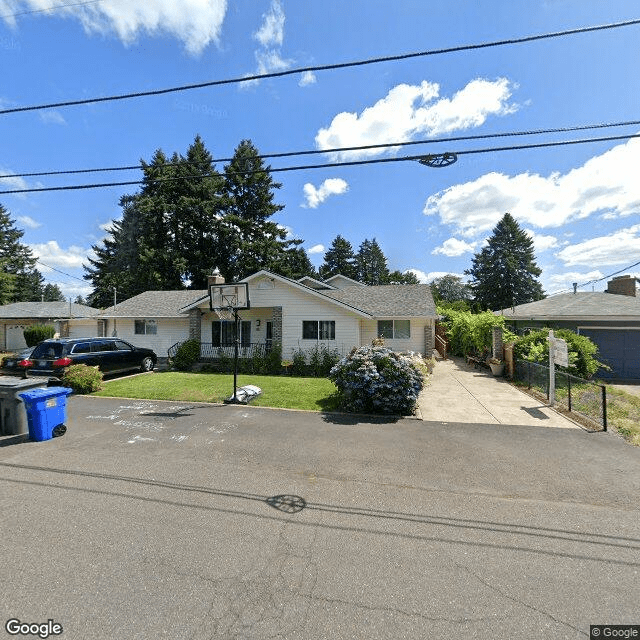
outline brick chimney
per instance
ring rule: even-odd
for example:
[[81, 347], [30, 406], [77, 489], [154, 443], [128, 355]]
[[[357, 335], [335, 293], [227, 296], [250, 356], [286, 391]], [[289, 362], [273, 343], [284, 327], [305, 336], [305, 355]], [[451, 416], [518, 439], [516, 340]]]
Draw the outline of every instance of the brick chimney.
[[607, 288], [605, 292], [615, 294], [636, 297], [636, 278], [630, 275], [626, 275], [622, 276], [618, 276], [607, 282]]
[[218, 269], [215, 269], [213, 273], [208, 276], [208, 286], [209, 288], [213, 285], [225, 284], [225, 278], [221, 274]]

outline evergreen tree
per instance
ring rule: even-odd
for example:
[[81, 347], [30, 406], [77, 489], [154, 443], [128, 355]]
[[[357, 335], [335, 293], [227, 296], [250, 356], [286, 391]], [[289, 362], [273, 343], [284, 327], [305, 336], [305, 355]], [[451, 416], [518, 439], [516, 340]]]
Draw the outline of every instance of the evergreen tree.
[[472, 278], [470, 284], [477, 302], [485, 309], [497, 310], [542, 299], [544, 296], [541, 284], [537, 279], [542, 270], [536, 266], [532, 239], [520, 228], [517, 221], [507, 212], [494, 229], [488, 243], [472, 260], [472, 268], [464, 272]]
[[[273, 265], [270, 270], [280, 275], [297, 280], [305, 276], [317, 278], [318, 275], [305, 250], [297, 246], [286, 250], [282, 253], [279, 262]], [[303, 241], [296, 241], [301, 243]]]
[[43, 301], [50, 302], [66, 301], [67, 300], [65, 296], [59, 287], [55, 284], [48, 283], [44, 286], [43, 291], [42, 297]]
[[357, 274], [357, 280], [368, 285], [380, 285], [389, 283], [389, 271], [387, 265], [387, 260], [375, 238], [371, 240], [365, 239], [360, 246], [356, 256]]
[[322, 279], [326, 279], [334, 275], [340, 274], [353, 279], [357, 279], [356, 261], [352, 246], [347, 240], [339, 234], [334, 240], [324, 256], [324, 261], [319, 270], [319, 274]]
[[227, 281], [236, 281], [261, 269], [276, 269], [286, 250], [300, 243], [300, 240], [286, 240], [286, 228], [269, 219], [276, 213], [282, 210], [283, 206], [274, 203], [274, 190], [280, 188], [282, 184], [274, 182], [269, 171], [261, 159], [255, 146], [248, 140], [243, 140], [238, 146], [230, 163], [225, 166], [225, 176], [227, 200], [224, 217], [221, 221], [217, 266]]
[[36, 261], [29, 248], [20, 241], [24, 234], [22, 230], [17, 229], [7, 210], [0, 204], [0, 264], [2, 268], [0, 278], [0, 304], [6, 304], [19, 301], [30, 301], [32, 292], [30, 290], [33, 282], [32, 275], [35, 269]]
[[80, 295], [79, 295], [75, 298], [74, 302], [75, 304], [84, 305], [88, 305], [88, 302]]

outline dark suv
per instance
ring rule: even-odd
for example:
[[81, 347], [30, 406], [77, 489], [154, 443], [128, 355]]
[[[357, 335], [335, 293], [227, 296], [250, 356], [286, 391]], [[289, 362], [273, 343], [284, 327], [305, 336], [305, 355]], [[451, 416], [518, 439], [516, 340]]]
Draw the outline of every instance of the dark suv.
[[45, 340], [37, 345], [29, 358], [20, 362], [18, 366], [30, 375], [39, 376], [50, 376], [58, 378], [62, 377], [66, 368], [73, 364], [85, 364], [91, 366], [98, 366], [103, 373], [107, 374], [124, 372], [129, 370], [152, 371], [157, 361], [157, 356], [151, 349], [136, 347], [118, 338], [64, 338]]

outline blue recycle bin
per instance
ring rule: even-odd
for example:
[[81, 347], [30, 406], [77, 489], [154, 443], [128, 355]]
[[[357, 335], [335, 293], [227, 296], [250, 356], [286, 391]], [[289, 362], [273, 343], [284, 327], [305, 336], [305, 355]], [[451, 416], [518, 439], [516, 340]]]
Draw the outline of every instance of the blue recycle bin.
[[32, 440], [43, 441], [66, 432], [66, 398], [72, 393], [71, 389], [64, 387], [49, 387], [47, 388], [35, 388], [19, 394], [25, 405], [27, 417], [29, 435]]

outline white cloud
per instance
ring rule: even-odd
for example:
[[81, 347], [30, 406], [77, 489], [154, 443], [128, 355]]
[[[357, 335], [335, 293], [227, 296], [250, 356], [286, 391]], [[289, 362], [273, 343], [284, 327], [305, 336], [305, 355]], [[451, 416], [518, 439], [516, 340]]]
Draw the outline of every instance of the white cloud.
[[614, 232], [609, 235], [592, 238], [583, 242], [567, 246], [556, 254], [567, 266], [583, 265], [600, 267], [637, 262], [640, 255], [640, 224]]
[[45, 110], [47, 111], [40, 112], [39, 116], [42, 122], [49, 124], [66, 124], [66, 121], [60, 112], [53, 110]]
[[42, 226], [42, 224], [34, 220], [30, 217], [25, 215], [26, 216], [18, 216], [16, 221], [25, 227], [32, 229], [36, 229]]
[[340, 178], [331, 178], [325, 180], [317, 189], [312, 183], [306, 183], [303, 188], [306, 204], [301, 205], [305, 208], [311, 208], [315, 209], [331, 195], [339, 195], [345, 193], [348, 189], [348, 183], [344, 180]]
[[640, 182], [637, 178], [636, 168], [640, 162], [640, 141], [633, 139], [591, 159], [565, 174], [553, 173], [546, 177], [538, 174], [524, 173], [512, 177], [494, 172], [486, 174], [473, 181], [452, 186], [429, 197], [424, 208], [425, 215], [438, 215], [443, 223], [454, 226], [457, 232], [470, 237], [493, 228], [506, 212], [510, 212], [521, 224], [526, 223], [539, 228], [556, 227], [600, 212], [610, 219], [640, 213]]
[[455, 238], [450, 238], [444, 242], [442, 246], [438, 247], [431, 252], [434, 256], [440, 254], [449, 257], [454, 257], [459, 256], [465, 253], [469, 253], [474, 251], [477, 243], [468, 243], [463, 240], [459, 240]]
[[316, 77], [314, 73], [310, 71], [305, 71], [302, 76], [299, 82], [299, 86], [304, 87], [316, 83], [317, 81]]
[[[60, 247], [57, 241], [51, 240], [45, 243], [28, 245], [35, 256], [47, 264], [66, 269], [81, 268], [83, 264], [88, 262], [87, 257], [96, 258], [91, 249], [87, 249], [73, 245], [66, 248]], [[47, 272], [49, 270], [39, 263], [37, 268], [43, 272]]]
[[528, 228], [523, 230], [532, 238], [534, 245], [534, 253], [540, 253], [552, 248], [558, 247], [559, 243], [558, 239], [555, 236], [538, 234]]
[[452, 275], [460, 277], [464, 281], [468, 280], [466, 275], [462, 274], [447, 272], [426, 272], [413, 268], [408, 270], [404, 273], [408, 272], [412, 273], [418, 278], [419, 282], [425, 284], [433, 282], [434, 279], [440, 278], [447, 275]]
[[[106, 35], [115, 33], [125, 45], [130, 45], [143, 33], [152, 36], [169, 34], [182, 41], [187, 51], [194, 55], [200, 54], [211, 42], [218, 42], [227, 7], [227, 0], [173, 0], [169, 2], [162, 0], [103, 0], [90, 4], [66, 3], [70, 6], [56, 8], [55, 12], [41, 12], [31, 17], [60, 16], [73, 17], [80, 21], [86, 32]], [[9, 9], [14, 13], [20, 8], [35, 10], [51, 7], [53, 3], [36, 0], [22, 0], [21, 3], [9, 3]], [[16, 25], [15, 18], [4, 18], [9, 25]]]
[[324, 253], [325, 249], [324, 245], [320, 244], [317, 244], [308, 249], [307, 252], [309, 254], [320, 254]]
[[579, 284], [593, 280], [598, 280], [605, 275], [599, 270], [591, 270], [593, 271], [583, 272], [573, 271], [548, 275], [545, 276], [545, 290], [551, 294], [562, 291], [573, 291], [573, 283]]
[[264, 47], [275, 46], [273, 45], [281, 46], [283, 42], [284, 32], [285, 15], [281, 4], [279, 0], [272, 0], [269, 11], [263, 15], [263, 23], [253, 37]]
[[[1, 176], [7, 176], [15, 174], [15, 171], [0, 168], [0, 191], [11, 190], [20, 190], [29, 188], [29, 184], [21, 177], [12, 177], [6, 178]], [[26, 194], [21, 194], [12, 194], [14, 197], [22, 199], [26, 198]]]
[[[246, 74], [247, 76], [268, 74], [274, 72], [283, 71], [291, 67], [293, 60], [284, 58], [279, 48], [283, 45], [285, 14], [280, 0], [272, 0], [269, 10], [263, 17], [263, 21], [260, 27], [252, 36], [262, 47], [253, 52], [257, 62], [257, 68], [255, 72]], [[260, 80], [254, 79], [245, 81], [239, 84], [240, 89], [258, 86]]]
[[[512, 84], [505, 78], [500, 78], [495, 81], [480, 79], [473, 80], [450, 98], [439, 98], [440, 88], [438, 84], [424, 81], [419, 85], [400, 84], [391, 89], [386, 96], [360, 113], [342, 112], [336, 115], [329, 126], [318, 131], [315, 139], [317, 148], [324, 149], [408, 141], [419, 135], [433, 135], [477, 127], [483, 124], [490, 115], [502, 115], [513, 112], [516, 107], [508, 103], [512, 90]], [[331, 154], [337, 159], [362, 157], [381, 154], [384, 150], [371, 150]]]

